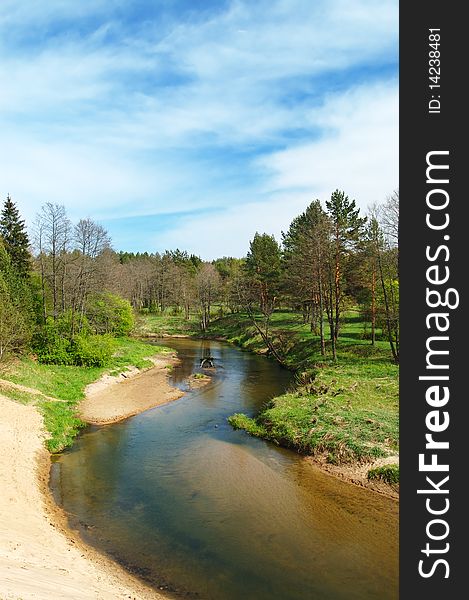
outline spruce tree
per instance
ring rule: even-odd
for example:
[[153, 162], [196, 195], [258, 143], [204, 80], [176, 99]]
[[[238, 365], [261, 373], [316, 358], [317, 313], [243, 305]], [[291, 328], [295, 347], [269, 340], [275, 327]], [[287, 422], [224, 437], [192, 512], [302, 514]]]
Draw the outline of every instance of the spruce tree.
[[4, 247], [10, 258], [13, 269], [22, 277], [26, 277], [29, 273], [31, 269], [29, 247], [29, 241], [25, 226], [25, 221], [21, 219], [17, 207], [8, 195], [2, 210], [0, 220], [0, 236], [3, 240]]

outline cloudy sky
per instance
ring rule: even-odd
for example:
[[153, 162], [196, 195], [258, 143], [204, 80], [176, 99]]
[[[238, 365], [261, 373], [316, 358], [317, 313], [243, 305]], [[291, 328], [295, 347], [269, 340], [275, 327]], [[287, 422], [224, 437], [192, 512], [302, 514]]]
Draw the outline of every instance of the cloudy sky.
[[59, 0], [2, 0], [0, 7], [0, 195], [3, 200], [9, 192], [30, 225], [43, 202], [64, 204], [72, 221], [89, 216], [107, 227], [116, 249], [153, 252], [178, 247], [208, 259], [223, 255], [243, 256], [255, 231], [279, 234], [316, 197], [324, 202], [336, 188], [342, 189], [364, 209], [373, 202], [382, 202], [398, 185], [398, 0]]

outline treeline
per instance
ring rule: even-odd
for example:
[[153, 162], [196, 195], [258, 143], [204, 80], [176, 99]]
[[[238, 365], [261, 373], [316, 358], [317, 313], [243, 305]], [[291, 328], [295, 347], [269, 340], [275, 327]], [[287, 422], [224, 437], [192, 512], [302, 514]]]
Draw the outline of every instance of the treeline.
[[292, 222], [280, 241], [267, 234], [255, 234], [245, 258], [225, 257], [209, 262], [180, 250], [152, 253], [115, 252], [105, 228], [88, 218], [72, 225], [63, 206], [46, 203], [37, 216], [30, 241], [16, 207], [8, 196], [0, 220], [0, 353], [32, 349], [41, 361], [69, 364], [104, 364], [112, 349], [112, 336], [129, 334], [134, 324], [134, 313], [142, 312], [183, 314], [187, 320], [196, 315], [202, 332], [206, 332], [213, 317], [239, 312], [247, 313], [273, 355], [282, 363], [287, 348], [278, 339], [274, 340], [269, 332], [272, 315], [276, 308], [290, 308], [301, 313], [303, 320], [320, 340], [322, 353], [336, 355], [344, 311], [349, 307], [359, 305], [369, 326], [368, 336], [373, 344], [380, 332], [384, 332], [396, 361], [399, 357], [398, 197], [397, 191], [381, 206], [373, 208], [367, 217], [361, 216], [358, 207], [343, 192], [336, 190], [323, 208], [317, 199]]
[[241, 259], [226, 257], [207, 262], [179, 250], [162, 254], [118, 254], [120, 265], [115, 265], [114, 290], [129, 299], [135, 309], [157, 313], [170, 309], [176, 314], [183, 312], [187, 319], [197, 313], [202, 332], [208, 329], [215, 308], [215, 316], [239, 312], [247, 313], [272, 354], [282, 363], [288, 349], [286, 341], [272, 338], [270, 331], [272, 313], [279, 308], [288, 308], [300, 312], [305, 323], [309, 323], [311, 332], [319, 337], [323, 355], [329, 352], [336, 358], [344, 311], [353, 306], [359, 306], [368, 329], [364, 333], [373, 345], [378, 337], [388, 340], [395, 362], [399, 361], [399, 286], [398, 253], [399, 198], [397, 190], [381, 205], [372, 207], [366, 217], [361, 215], [355, 203], [343, 191], [335, 190], [323, 209], [318, 199], [311, 203], [304, 212], [293, 220], [280, 243], [270, 234], [255, 234], [246, 257]]

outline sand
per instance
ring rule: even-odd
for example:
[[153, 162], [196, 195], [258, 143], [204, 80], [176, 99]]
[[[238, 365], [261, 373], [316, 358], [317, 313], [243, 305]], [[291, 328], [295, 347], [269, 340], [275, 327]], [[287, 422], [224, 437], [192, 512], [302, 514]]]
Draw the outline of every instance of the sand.
[[[148, 370], [140, 371], [134, 368], [115, 376], [106, 375], [96, 382], [89, 385], [85, 390], [86, 398], [79, 404], [79, 415], [87, 423], [100, 425], [117, 422], [159, 405], [165, 404], [179, 398], [183, 395], [182, 391], [169, 385], [167, 378], [168, 368], [178, 362], [174, 355], [166, 355], [152, 358], [154, 367]], [[145, 379], [145, 385], [142, 385], [141, 377]]]
[[326, 454], [321, 456], [305, 456], [304, 460], [332, 476], [337, 477], [351, 484], [357, 485], [387, 496], [395, 500], [399, 500], [399, 484], [389, 484], [379, 480], [368, 480], [367, 474], [370, 469], [389, 464], [399, 464], [399, 455], [395, 455], [384, 458], [380, 458], [368, 463], [358, 463], [334, 465], [327, 462]]
[[[43, 444], [45, 436], [42, 418], [34, 406], [21, 405], [0, 395], [0, 550], [0, 600], [70, 600], [93, 599], [107, 600], [130, 599], [136, 600], [167, 599], [167, 596], [148, 587], [111, 560], [84, 544], [76, 533], [68, 529], [66, 516], [53, 500], [48, 487], [50, 464], [50, 457]], [[126, 377], [106, 377], [88, 387], [87, 396], [80, 407], [83, 418], [92, 423], [111, 423], [180, 397], [182, 392], [169, 386], [167, 379], [167, 365], [176, 360], [167, 356], [155, 359], [156, 368], [140, 373], [137, 369], [126, 372]], [[143, 375], [148, 382], [148, 392], [133, 393]]]

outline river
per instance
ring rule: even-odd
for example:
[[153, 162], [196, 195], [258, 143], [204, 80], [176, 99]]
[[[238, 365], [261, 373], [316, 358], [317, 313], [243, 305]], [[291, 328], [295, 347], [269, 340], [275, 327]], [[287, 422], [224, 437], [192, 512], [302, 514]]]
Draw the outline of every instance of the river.
[[176, 349], [183, 363], [172, 372], [172, 383], [184, 388], [187, 376], [198, 370], [199, 359], [206, 351], [215, 357], [216, 369], [210, 385], [187, 392], [181, 399], [110, 426], [90, 428], [80, 436], [71, 450], [58, 457], [51, 470], [51, 486], [56, 500], [70, 516], [70, 526], [79, 528], [84, 540], [102, 550], [154, 586], [169, 590], [171, 595], [208, 600], [385, 600], [398, 598], [398, 504], [391, 499], [346, 483], [322, 472], [293, 452], [233, 430], [225, 419], [236, 411], [254, 415], [268, 399], [283, 392], [291, 384], [291, 374], [267, 359], [218, 342], [172, 338], [167, 344]]

